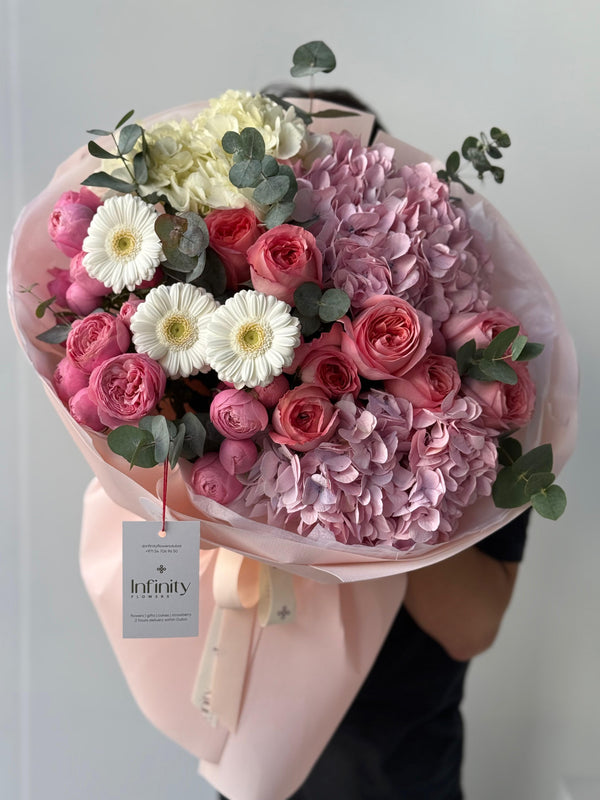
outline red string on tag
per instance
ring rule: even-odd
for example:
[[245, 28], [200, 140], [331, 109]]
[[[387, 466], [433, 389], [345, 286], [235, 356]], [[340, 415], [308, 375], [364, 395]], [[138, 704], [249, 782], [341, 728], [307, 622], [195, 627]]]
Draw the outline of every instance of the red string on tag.
[[166, 511], [167, 495], [168, 475], [169, 463], [167, 457], [164, 462], [163, 482], [162, 513], [162, 528], [158, 535], [162, 538], [166, 537]]

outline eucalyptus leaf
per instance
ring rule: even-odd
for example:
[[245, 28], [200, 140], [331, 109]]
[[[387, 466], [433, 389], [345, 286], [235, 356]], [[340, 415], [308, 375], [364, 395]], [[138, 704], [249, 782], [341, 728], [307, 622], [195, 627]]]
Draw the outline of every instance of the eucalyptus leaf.
[[108, 131], [103, 129], [90, 129], [85, 132], [87, 133], [94, 136], [110, 136], [112, 133], [112, 131]]
[[207, 248], [209, 241], [209, 231], [203, 218], [194, 212], [182, 212], [180, 216], [187, 221], [187, 228], [182, 232], [178, 247], [183, 254], [189, 256], [197, 256]]
[[140, 151], [134, 156], [133, 160], [134, 176], [138, 184], [145, 184], [148, 180], [148, 168], [145, 155]]
[[57, 344], [65, 342], [71, 329], [70, 325], [59, 324], [54, 326], [48, 330], [36, 336], [36, 339], [43, 342], [53, 344]]
[[262, 161], [265, 155], [265, 145], [264, 140], [261, 134], [256, 128], [250, 127], [245, 127], [240, 133], [241, 146], [247, 159]]
[[457, 151], [453, 151], [448, 157], [446, 161], [446, 170], [448, 174], [452, 175], [458, 171], [460, 164], [460, 156]]
[[253, 197], [256, 202], [265, 205], [271, 205], [281, 200], [286, 194], [290, 187], [290, 181], [288, 176], [284, 175], [276, 175], [266, 179], [255, 188]]
[[267, 229], [271, 229], [286, 222], [290, 217], [294, 209], [294, 202], [281, 202], [272, 206], [265, 218], [264, 223]]
[[543, 352], [545, 345], [541, 343], [527, 342], [515, 360], [518, 361], [528, 361], [538, 356]]
[[297, 48], [293, 55], [293, 66], [290, 71], [293, 77], [300, 77], [312, 75], [321, 72], [329, 73], [336, 67], [336, 59], [331, 49], [323, 41], [311, 41]]
[[520, 334], [515, 338], [512, 344], [511, 349], [511, 360], [514, 361], [518, 360], [520, 354], [527, 343], [527, 336]]
[[459, 374], [462, 375], [466, 372], [468, 367], [476, 353], [476, 343], [474, 339], [471, 339], [464, 343], [458, 350], [455, 357]]
[[481, 360], [478, 364], [480, 369], [489, 381], [493, 380], [510, 385], [516, 385], [518, 381], [518, 377], [514, 369], [507, 363], [501, 360], [493, 361]]
[[322, 325], [322, 322], [319, 316], [306, 316], [300, 315], [299, 318], [301, 325], [302, 334], [305, 336], [310, 336], [319, 331]]
[[324, 322], [333, 322], [344, 316], [350, 308], [350, 298], [346, 292], [340, 289], [334, 288], [329, 288], [323, 294], [319, 306], [319, 317]]
[[534, 473], [526, 480], [526, 491], [530, 497], [531, 496], [549, 487], [555, 481], [555, 475], [551, 472], [545, 472], [543, 473]]
[[262, 174], [267, 178], [275, 176], [279, 174], [279, 164], [275, 158], [267, 154], [262, 160], [261, 164]]
[[156, 466], [157, 462], [154, 457], [154, 438], [151, 432], [138, 427], [128, 426], [120, 426], [108, 434], [108, 444], [112, 451], [126, 459], [130, 464], [145, 468], [150, 468]]
[[56, 300], [56, 296], [53, 296], [41, 302], [40, 302], [35, 311], [35, 315], [39, 320], [43, 317], [46, 311]]
[[151, 431], [154, 438], [154, 457], [157, 463], [163, 463], [167, 457], [169, 452], [170, 440], [169, 432], [166, 418], [160, 414], [152, 417], [152, 427]]
[[183, 448], [186, 429], [184, 424], [180, 424], [174, 438], [170, 442], [168, 455], [170, 468], [174, 469], [180, 457]]
[[509, 147], [511, 144], [511, 142], [509, 134], [497, 127], [492, 127], [490, 131], [490, 135], [498, 147], [505, 148]]
[[473, 379], [488, 382], [493, 379], [491, 378], [482, 371], [480, 367], [480, 362], [474, 362], [469, 364], [466, 371], [466, 374]]
[[121, 157], [119, 155], [110, 152], [96, 143], [95, 141], [89, 141], [87, 147], [88, 147], [88, 151], [92, 156], [103, 159], [118, 159]]
[[505, 173], [504, 169], [500, 167], [494, 166], [490, 166], [490, 170], [496, 183], [502, 183], [504, 179]]
[[502, 158], [502, 153], [498, 148], [491, 145], [486, 146], [486, 152], [489, 157], [496, 159]]
[[206, 439], [206, 429], [196, 414], [188, 412], [182, 417], [182, 422], [185, 427], [185, 446], [192, 452], [194, 456], [202, 456], [204, 452], [204, 447]]
[[301, 316], [310, 317], [318, 317], [322, 295], [322, 291], [319, 285], [313, 282], [305, 282], [298, 287], [294, 293], [294, 304]]
[[470, 160], [470, 150], [478, 150], [479, 141], [477, 138], [470, 136], [465, 139], [462, 145], [461, 151], [464, 158]]
[[227, 131], [224, 135], [221, 141], [221, 145], [225, 151], [230, 154], [236, 153], [237, 151], [241, 149], [241, 139], [240, 134], [234, 131]]
[[[183, 254], [180, 250], [175, 247], [162, 246], [167, 260], [166, 264], [168, 267], [187, 276], [192, 274], [198, 268], [198, 257], [193, 257]], [[187, 277], [184, 282], [188, 282]]]
[[110, 174], [103, 171], [99, 171], [92, 174], [87, 178], [81, 182], [81, 185], [97, 187], [108, 188], [121, 193], [129, 193], [135, 191], [136, 187], [132, 184], [114, 177]]
[[491, 360], [503, 357], [510, 346], [519, 334], [519, 326], [517, 325], [506, 329], [497, 334], [490, 343], [484, 350], [483, 355], [485, 359]]
[[510, 466], [522, 456], [522, 444], [516, 439], [508, 436], [500, 439], [498, 445], [498, 460], [501, 465], [506, 466]]
[[194, 281], [195, 285], [203, 288], [210, 293], [216, 298], [220, 298], [225, 293], [227, 286], [227, 273], [221, 260], [214, 250], [208, 248], [202, 256], [206, 259], [206, 264], [200, 278]]
[[132, 109], [123, 116], [118, 122], [115, 127], [115, 130], [119, 129], [119, 128], [127, 122], [133, 115], [135, 113], [133, 109]]
[[523, 455], [514, 463], [513, 467], [518, 473], [527, 477], [534, 473], [548, 473], [552, 471], [553, 457], [552, 446], [549, 444], [543, 444], [529, 451]]
[[514, 465], [509, 467], [504, 467], [498, 474], [492, 488], [492, 495], [495, 505], [500, 508], [516, 508], [526, 504], [530, 500], [525, 490], [526, 484], [525, 480], [521, 479]]
[[297, 180], [293, 170], [289, 165], [284, 164], [279, 166], [279, 175], [288, 177], [290, 182], [289, 189], [280, 202], [283, 204], [286, 203], [292, 203], [298, 190]]
[[142, 128], [136, 124], [130, 124], [132, 125], [127, 125], [121, 129], [119, 137], [119, 143], [118, 147], [121, 154], [127, 154], [132, 150], [142, 133]]
[[559, 485], [552, 485], [538, 493], [531, 496], [531, 502], [534, 509], [542, 516], [549, 519], [554, 520], [558, 519], [565, 511], [567, 503], [567, 499], [564, 491]]
[[229, 179], [233, 185], [239, 188], [245, 188], [252, 187], [257, 183], [261, 176], [261, 160], [252, 159], [250, 160], [244, 160], [237, 163], [232, 166], [229, 172]]

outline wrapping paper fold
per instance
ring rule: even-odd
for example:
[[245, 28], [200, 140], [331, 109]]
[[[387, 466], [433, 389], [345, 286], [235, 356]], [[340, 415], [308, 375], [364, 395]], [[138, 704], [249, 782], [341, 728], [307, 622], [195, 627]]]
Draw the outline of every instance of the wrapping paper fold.
[[[61, 192], [74, 189], [98, 164], [82, 147], [60, 167], [47, 188], [24, 210], [16, 225], [10, 252], [9, 307], [19, 341], [43, 381], [52, 404], [96, 475], [85, 496], [81, 546], [81, 570], [87, 588], [136, 701], [153, 724], [201, 760], [201, 773], [230, 800], [284, 800], [301, 784], [342, 717], [367, 674], [399, 608], [406, 586], [406, 573], [461, 552], [515, 517], [521, 510], [496, 510], [490, 498], [482, 498], [463, 515], [459, 533], [451, 542], [402, 555], [390, 549], [324, 544], [238, 516], [213, 502], [190, 498], [180, 468], [169, 479], [168, 514], [169, 519], [202, 519], [202, 548], [200, 558], [200, 633], [197, 639], [122, 639], [121, 524], [126, 519], [159, 519], [161, 512], [161, 466], [150, 471], [130, 467], [109, 450], [105, 436], [79, 428], [55, 394], [50, 379], [61, 350], [34, 339], [49, 324], [36, 318], [31, 297], [18, 291], [20, 285], [46, 282], [46, 269], [69, 264], [47, 237], [46, 221]], [[559, 472], [574, 448], [576, 429], [577, 367], [573, 345], [547, 282], [499, 213], [478, 195], [466, 199], [471, 224], [484, 235], [495, 263], [493, 301], [517, 314], [532, 339], [547, 344], [543, 355], [530, 365], [540, 398], [533, 421], [520, 436], [527, 448], [552, 441], [555, 457], [555, 472]], [[293, 574], [297, 618], [290, 624], [264, 627], [253, 623], [249, 662], [242, 693], [241, 711], [235, 733], [214, 725], [190, 701], [214, 606], [212, 579], [219, 546]], [[352, 128], [366, 136], [374, 119], [368, 114], [353, 118], [319, 121], [323, 130]], [[394, 147], [399, 164], [431, 160], [426, 154], [387, 136], [379, 138]], [[197, 114], [203, 104], [195, 104], [159, 114], [149, 121]]]

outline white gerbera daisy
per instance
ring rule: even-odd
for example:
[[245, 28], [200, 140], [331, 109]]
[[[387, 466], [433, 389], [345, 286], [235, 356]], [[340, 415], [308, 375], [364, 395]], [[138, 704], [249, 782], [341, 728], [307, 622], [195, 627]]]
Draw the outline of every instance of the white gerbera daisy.
[[83, 263], [88, 273], [116, 292], [120, 292], [126, 287], [131, 291], [143, 281], [151, 279], [158, 265], [163, 258], [162, 246], [153, 226], [158, 215], [154, 208], [136, 196], [128, 194], [109, 198], [99, 207], [91, 221], [87, 235], [83, 242], [82, 248], [85, 253]]
[[173, 378], [186, 377], [207, 369], [206, 346], [208, 321], [219, 306], [213, 296], [201, 288], [188, 284], [176, 283], [170, 286], [162, 285], [152, 289], [137, 309], [130, 322], [130, 326], [136, 351], [147, 355], [160, 363], [168, 376]]
[[290, 306], [272, 296], [249, 290], [244, 290], [237, 293], [216, 310], [208, 324], [207, 358], [210, 365], [218, 374], [220, 379], [234, 384], [235, 388], [266, 386], [293, 361], [294, 349], [300, 344], [300, 321], [290, 314]]

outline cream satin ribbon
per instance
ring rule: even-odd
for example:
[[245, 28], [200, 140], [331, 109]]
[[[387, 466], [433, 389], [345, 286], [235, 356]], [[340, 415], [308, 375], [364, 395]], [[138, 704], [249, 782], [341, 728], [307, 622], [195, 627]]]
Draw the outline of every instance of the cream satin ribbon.
[[295, 617], [295, 600], [292, 576], [288, 573], [245, 557], [227, 549], [219, 548], [213, 578], [213, 591], [215, 606], [192, 693], [192, 701], [214, 725], [219, 724], [232, 732], [236, 730], [243, 699], [243, 692], [250, 655], [255, 618], [261, 626], [292, 622]]

